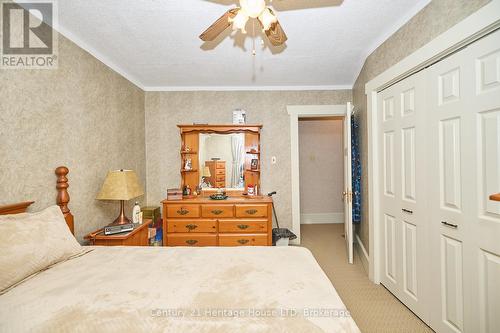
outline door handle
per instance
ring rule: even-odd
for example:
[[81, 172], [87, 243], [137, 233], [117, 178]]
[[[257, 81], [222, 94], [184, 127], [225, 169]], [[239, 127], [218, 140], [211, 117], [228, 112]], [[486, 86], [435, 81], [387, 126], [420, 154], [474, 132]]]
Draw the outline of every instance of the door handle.
[[409, 214], [413, 214], [413, 211], [412, 210], [404, 209], [403, 207], [402, 211]]
[[456, 229], [458, 228], [458, 225], [456, 224], [449, 223], [445, 221], [441, 221], [442, 224], [449, 227]]

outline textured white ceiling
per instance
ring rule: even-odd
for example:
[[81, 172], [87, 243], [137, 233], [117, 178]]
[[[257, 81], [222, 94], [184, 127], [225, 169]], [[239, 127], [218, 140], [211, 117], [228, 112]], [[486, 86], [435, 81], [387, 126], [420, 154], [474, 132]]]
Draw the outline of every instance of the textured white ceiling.
[[[214, 43], [203, 43], [197, 36], [227, 10], [235, 5], [236, 1], [222, 0], [59, 0], [59, 31], [118, 72], [145, 90], [248, 89], [322, 89], [351, 88], [367, 56], [380, 44], [431, 0], [275, 0], [273, 4], [281, 24], [289, 38], [285, 48], [270, 48], [267, 42], [263, 47], [261, 33], [256, 39], [257, 55], [252, 57], [253, 36], [234, 33], [230, 29]], [[252, 27], [250, 22], [246, 29], [251, 35]]]

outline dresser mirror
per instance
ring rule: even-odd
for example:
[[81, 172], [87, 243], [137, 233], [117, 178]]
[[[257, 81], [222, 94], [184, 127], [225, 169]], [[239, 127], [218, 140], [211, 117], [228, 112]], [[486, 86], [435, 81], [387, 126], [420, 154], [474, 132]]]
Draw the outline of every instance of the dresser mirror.
[[201, 172], [199, 172], [199, 179], [202, 189], [211, 188], [244, 189], [245, 135], [242, 133], [230, 133], [226, 134], [208, 133], [200, 133], [199, 138], [199, 147], [198, 158]]
[[183, 192], [196, 195], [213, 193], [219, 189], [224, 189], [232, 195], [236, 195], [245, 193], [256, 194], [260, 193], [260, 132], [263, 125], [234, 125], [178, 125], [181, 133], [181, 188]]

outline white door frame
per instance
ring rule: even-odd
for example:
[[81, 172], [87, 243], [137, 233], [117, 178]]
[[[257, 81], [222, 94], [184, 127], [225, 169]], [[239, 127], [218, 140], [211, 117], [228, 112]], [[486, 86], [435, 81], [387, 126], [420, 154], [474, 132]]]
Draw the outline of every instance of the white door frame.
[[492, 0], [492, 1], [427, 44], [409, 56], [385, 71], [367, 83], [365, 87], [367, 99], [368, 133], [368, 161], [369, 217], [369, 278], [375, 283], [380, 283], [381, 268], [380, 263], [381, 248], [380, 239], [379, 198], [378, 160], [379, 150], [377, 120], [377, 93], [396, 82], [436, 62], [500, 27], [500, 0]]
[[287, 111], [290, 116], [291, 153], [291, 177], [292, 211], [292, 230], [297, 236], [296, 240], [292, 241], [293, 244], [300, 244], [300, 195], [299, 190], [300, 186], [299, 163], [299, 149], [298, 118], [325, 117], [333, 117], [331, 116], [345, 117], [347, 111], [347, 107], [346, 103], [341, 105], [291, 105], [287, 106]]

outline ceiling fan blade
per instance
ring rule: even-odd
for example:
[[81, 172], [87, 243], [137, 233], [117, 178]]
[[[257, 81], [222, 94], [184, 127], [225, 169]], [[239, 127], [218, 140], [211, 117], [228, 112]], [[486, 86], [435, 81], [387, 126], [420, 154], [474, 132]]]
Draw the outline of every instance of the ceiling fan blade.
[[229, 10], [216, 21], [206, 30], [198, 37], [204, 41], [212, 41], [221, 33], [228, 28], [231, 24], [228, 20], [235, 17], [240, 8], [234, 8]]
[[277, 21], [271, 25], [270, 29], [266, 30], [265, 32], [270, 41], [272, 45], [276, 46], [280, 46], [286, 42], [288, 38], [287, 37], [279, 22], [280, 21]]

